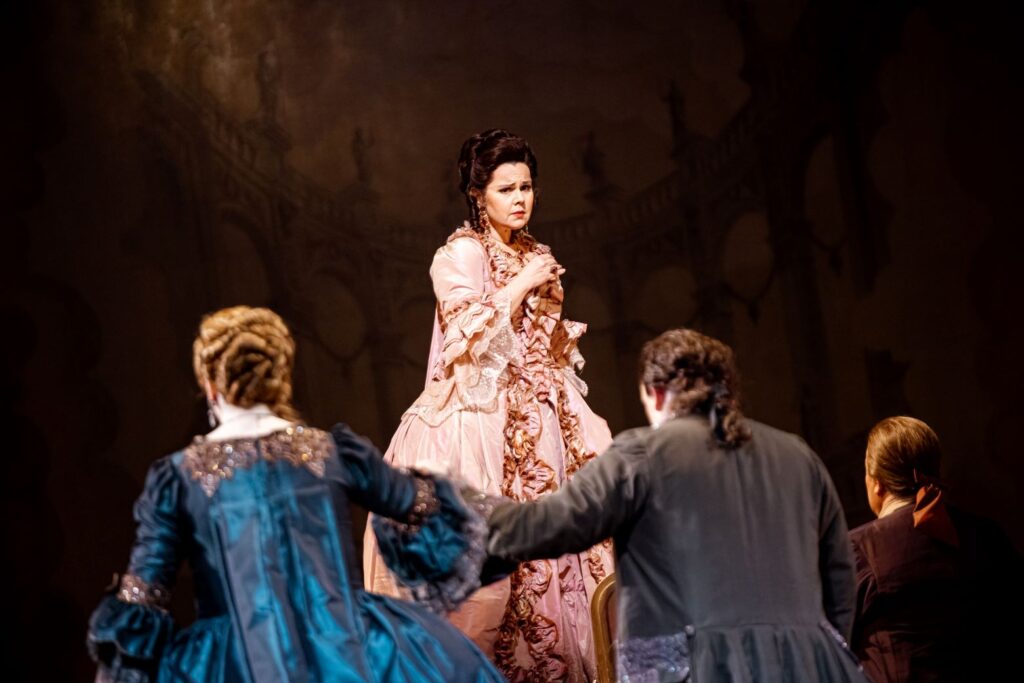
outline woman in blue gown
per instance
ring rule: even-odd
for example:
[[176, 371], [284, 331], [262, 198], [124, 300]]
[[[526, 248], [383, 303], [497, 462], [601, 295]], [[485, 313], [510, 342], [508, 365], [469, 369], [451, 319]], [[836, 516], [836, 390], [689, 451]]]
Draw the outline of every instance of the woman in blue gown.
[[[236, 307], [205, 317], [194, 345], [194, 370], [221, 425], [180, 451], [155, 462], [134, 509], [138, 528], [127, 571], [91, 616], [87, 645], [99, 666], [98, 680], [122, 682], [405, 681], [501, 681], [500, 675], [470, 641], [440, 617], [416, 605], [364, 592], [352, 539], [349, 501], [357, 502], [379, 516], [392, 519], [427, 544], [403, 550], [406, 561], [434, 566], [444, 573], [483, 548], [470, 548], [472, 520], [454, 502], [457, 495], [447, 481], [390, 469], [373, 446], [341, 424], [326, 432], [301, 425], [290, 404], [294, 342], [280, 318], [268, 309]], [[197, 621], [178, 630], [166, 608], [180, 563], [188, 562], [194, 575]], [[457, 599], [479, 585], [479, 576], [449, 582], [438, 602]]]

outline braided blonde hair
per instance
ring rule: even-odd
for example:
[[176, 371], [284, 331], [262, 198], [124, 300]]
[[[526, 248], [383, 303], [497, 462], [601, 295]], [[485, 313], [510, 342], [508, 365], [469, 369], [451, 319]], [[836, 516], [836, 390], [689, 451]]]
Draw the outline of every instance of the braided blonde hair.
[[245, 408], [261, 403], [268, 405], [275, 414], [284, 419], [295, 420], [299, 416], [291, 403], [295, 343], [286, 325], [278, 315], [269, 309], [244, 306], [235, 306], [204, 316], [193, 344], [193, 366], [198, 383], [204, 388], [208, 382], [228, 403]]

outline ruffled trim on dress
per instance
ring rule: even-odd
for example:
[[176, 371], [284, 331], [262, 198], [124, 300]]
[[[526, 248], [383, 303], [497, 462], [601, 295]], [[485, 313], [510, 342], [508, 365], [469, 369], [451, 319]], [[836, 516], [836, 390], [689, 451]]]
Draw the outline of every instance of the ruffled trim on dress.
[[587, 384], [583, 379], [579, 377], [573, 369], [569, 367], [564, 367], [562, 370], [564, 382], [568, 385], [573, 386], [581, 396], [585, 397], [588, 395], [589, 389]]
[[451, 368], [463, 405], [469, 409], [492, 405], [496, 396], [499, 378], [515, 355], [516, 347], [516, 336], [512, 326], [509, 301], [501, 292], [478, 301], [464, 302], [457, 311], [447, 317], [446, 329], [442, 357], [445, 368]]
[[372, 523], [381, 556], [398, 581], [410, 591], [414, 600], [437, 614], [445, 614], [454, 610], [482, 585], [481, 578], [487, 556], [485, 547], [488, 531], [486, 519], [490, 512], [502, 499], [477, 492], [467, 488], [462, 491], [451, 480], [417, 472], [421, 481], [430, 482], [430, 502], [421, 502], [419, 488], [414, 510], [430, 510], [429, 514], [405, 523], [374, 515]]
[[492, 412], [497, 409], [498, 388], [508, 366], [518, 355], [517, 340], [512, 324], [509, 300], [501, 293], [475, 300], [467, 300], [457, 305], [443, 320], [444, 338], [441, 355], [434, 370], [433, 379], [417, 400], [406, 412], [416, 414], [430, 425], [437, 426], [455, 412], [462, 410]]
[[91, 658], [101, 666], [101, 674], [104, 680], [126, 683], [130, 681], [148, 681], [155, 672], [164, 650], [174, 633], [174, 621], [164, 609], [146, 604], [142, 601], [126, 602], [119, 595], [111, 594], [103, 599], [90, 618], [87, 645]]
[[235, 638], [230, 616], [226, 615], [219, 615], [196, 620], [186, 628], [177, 632], [165, 652], [161, 664], [161, 672], [165, 677], [168, 672], [173, 672], [173, 681], [185, 680], [195, 683], [221, 683], [226, 679], [225, 672], [234, 667], [231, 662]]
[[552, 356], [557, 359], [562, 359], [567, 367], [576, 372], [581, 371], [585, 365], [585, 360], [578, 348], [578, 343], [587, 330], [587, 325], [580, 322], [562, 319], [556, 326], [551, 338]]

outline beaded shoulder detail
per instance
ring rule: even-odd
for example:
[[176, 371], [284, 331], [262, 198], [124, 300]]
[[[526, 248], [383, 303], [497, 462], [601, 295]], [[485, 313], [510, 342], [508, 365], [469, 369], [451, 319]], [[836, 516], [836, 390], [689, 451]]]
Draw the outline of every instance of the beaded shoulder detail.
[[330, 435], [325, 431], [300, 425], [294, 425], [261, 437], [214, 441], [198, 435], [185, 450], [182, 467], [192, 480], [197, 481], [208, 497], [212, 497], [222, 481], [233, 477], [236, 470], [248, 468], [261, 459], [268, 461], [285, 461], [296, 467], [304, 467], [321, 479], [325, 475], [326, 461], [332, 452], [333, 443]]

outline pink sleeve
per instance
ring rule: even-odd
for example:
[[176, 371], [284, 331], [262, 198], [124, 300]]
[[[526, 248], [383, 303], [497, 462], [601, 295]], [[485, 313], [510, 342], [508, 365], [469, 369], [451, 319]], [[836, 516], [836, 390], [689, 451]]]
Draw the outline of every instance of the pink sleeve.
[[489, 404], [495, 397], [497, 380], [515, 353], [515, 335], [511, 325], [509, 301], [502, 290], [491, 292], [486, 252], [480, 244], [471, 238], [462, 238], [454, 240], [437, 251], [430, 272], [437, 301], [443, 338], [438, 361], [433, 370], [435, 380], [454, 379], [461, 401], [468, 407]]

